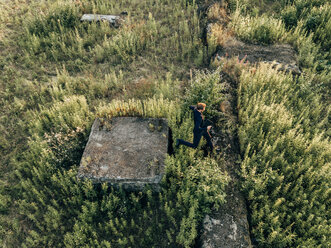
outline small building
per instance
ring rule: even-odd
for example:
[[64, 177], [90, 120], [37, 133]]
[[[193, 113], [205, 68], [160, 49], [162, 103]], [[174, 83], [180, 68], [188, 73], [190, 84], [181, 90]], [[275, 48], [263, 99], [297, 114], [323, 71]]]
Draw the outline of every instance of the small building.
[[110, 120], [97, 118], [94, 122], [90, 135], [81, 160], [77, 178], [89, 178], [94, 183], [98, 183], [107, 182], [115, 186], [122, 185], [124, 189], [135, 190], [141, 190], [147, 183], [157, 190], [164, 173], [164, 162], [166, 155], [171, 149], [172, 144], [170, 131], [166, 119], [145, 118], [137, 117], [114, 117]]

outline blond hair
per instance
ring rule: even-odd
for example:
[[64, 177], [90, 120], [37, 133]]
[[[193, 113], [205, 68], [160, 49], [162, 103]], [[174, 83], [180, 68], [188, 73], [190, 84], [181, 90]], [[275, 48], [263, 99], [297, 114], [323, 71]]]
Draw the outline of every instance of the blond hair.
[[203, 110], [206, 106], [206, 104], [204, 103], [198, 103], [197, 106], [198, 111], [199, 110]]

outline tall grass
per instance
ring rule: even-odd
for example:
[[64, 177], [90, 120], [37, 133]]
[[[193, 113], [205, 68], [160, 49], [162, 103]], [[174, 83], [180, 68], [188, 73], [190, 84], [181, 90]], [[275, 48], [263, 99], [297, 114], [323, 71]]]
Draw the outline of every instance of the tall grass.
[[272, 44], [278, 42], [282, 42], [285, 38], [284, 36], [286, 32], [285, 26], [282, 21], [266, 15], [259, 16], [257, 17], [243, 16], [239, 7], [232, 16], [231, 26], [238, 37], [244, 41], [253, 43]]
[[[108, 246], [123, 247], [129, 245], [143, 247], [161, 243], [165, 247], [169, 243], [174, 246], [188, 246], [194, 243], [198, 224], [207, 208], [201, 201], [213, 205], [209, 197], [213, 195], [220, 204], [224, 196], [220, 193], [227, 179], [212, 160], [205, 165], [209, 173], [218, 174], [221, 181], [210, 191], [199, 191], [198, 199], [188, 198], [190, 186], [209, 179], [197, 178], [192, 183], [188, 177], [181, 189], [186, 195], [177, 200], [177, 186], [166, 192], [163, 200], [157, 200], [158, 196], [143, 193], [129, 196], [121, 192], [109, 193], [110, 189], [101, 193], [90, 184], [76, 181], [76, 171], [92, 120], [109, 102], [125, 104], [135, 98], [137, 103], [154, 95], [166, 103], [177, 98], [181, 92], [181, 85], [187, 81], [187, 68], [200, 66], [203, 62], [203, 48], [200, 41], [200, 27], [196, 4], [188, 1], [86, 1], [24, 1], [1, 3], [0, 44], [0, 95], [1, 116], [0, 123], [1, 137], [0, 142], [1, 150], [0, 202], [1, 219], [0, 243], [5, 247], [76, 246]], [[125, 10], [129, 13], [117, 30], [106, 23], [81, 23], [79, 19], [83, 13], [109, 14], [119, 14]], [[189, 158], [166, 162], [175, 173], [166, 180], [180, 182], [181, 175], [186, 174], [187, 166], [198, 164], [195, 153], [190, 153]], [[155, 213], [155, 220], [149, 216], [160, 206], [161, 210]], [[144, 105], [145, 114], [154, 113], [155, 109], [148, 110]], [[111, 201], [121, 201], [117, 208]], [[177, 163], [183, 163], [182, 169], [177, 169]], [[201, 173], [202, 167], [190, 176]], [[100, 215], [109, 217], [100, 222]], [[191, 209], [191, 215], [182, 202]], [[171, 187], [165, 182], [165, 189]], [[176, 223], [183, 218], [183, 224]], [[177, 212], [170, 210], [179, 207]], [[154, 236], [153, 230], [159, 230]], [[141, 111], [142, 105], [136, 108]], [[191, 223], [193, 228], [187, 228]]]
[[[80, 150], [86, 141], [88, 131], [92, 121], [91, 116], [87, 109], [86, 100], [82, 97], [71, 96], [70, 98], [60, 101], [50, 108], [39, 113], [36, 121], [31, 124], [30, 131], [32, 135], [28, 145], [29, 149], [25, 152], [17, 173], [20, 180], [20, 188], [23, 193], [23, 198], [18, 201], [19, 212], [24, 217], [24, 223], [29, 224], [30, 228], [26, 233], [22, 245], [27, 247], [50, 246], [54, 247], [91, 246], [113, 246], [117, 247], [134, 246], [144, 247], [160, 245], [163, 247], [172, 246], [192, 247], [197, 236], [199, 224], [206, 213], [210, 213], [211, 209], [219, 207], [224, 201], [225, 196], [224, 188], [228, 180], [227, 174], [223, 172], [215, 158], [203, 159], [201, 152], [180, 150], [175, 157], [166, 157], [166, 174], [162, 182], [162, 192], [158, 195], [153, 194], [148, 188], [143, 192], [129, 194], [122, 191], [116, 191], [105, 184], [100, 189], [94, 188], [89, 181], [78, 181], [75, 177], [80, 156], [77, 157], [73, 149]], [[183, 116], [176, 102], [170, 101], [161, 97], [144, 100], [116, 101], [100, 106], [97, 112], [100, 118], [111, 118], [115, 116], [129, 116], [166, 117], [175, 135], [189, 133], [191, 126], [190, 116]], [[179, 128], [178, 124], [180, 118], [183, 123]]]
[[[263, 1], [260, 6], [253, 0], [238, 0], [235, 5], [235, 10], [232, 9], [231, 17], [232, 21], [227, 25], [233, 29], [235, 35], [240, 39], [249, 43], [265, 44], [270, 44], [279, 42], [288, 43], [294, 47], [298, 54], [297, 58], [300, 66], [303, 71], [307, 71], [307, 74], [315, 73], [317, 75], [316, 79], [316, 83], [312, 89], [322, 95], [324, 99], [327, 99], [330, 92], [330, 84], [328, 83], [331, 79], [330, 74], [330, 37], [329, 37], [331, 5], [327, 1], [323, 0], [319, 1], [298, 0], [290, 1], [280, 1], [277, 3], [270, 1]], [[256, 10], [251, 6], [255, 6]]]
[[[96, 247], [191, 247], [195, 242], [203, 216], [224, 202], [224, 188], [229, 178], [220, 166], [221, 162], [213, 158], [202, 159], [202, 152], [180, 149], [175, 156], [166, 158], [166, 171], [160, 194], [153, 194], [147, 187], [145, 191], [132, 194], [103, 185], [98, 188], [87, 181], [77, 181], [76, 174], [80, 156], [86, 143], [90, 127], [95, 117], [108, 118], [121, 115], [167, 117], [175, 137], [192, 138], [192, 120], [180, 106], [181, 86], [187, 83], [187, 68], [202, 66], [206, 59], [200, 37], [200, 26], [196, 3], [187, 1], [113, 1], [75, 1], [31, 2], [29, 7], [25, 1], [20, 7], [21, 16], [4, 15], [13, 25], [13, 32], [4, 40], [14, 53], [5, 52], [1, 59], [6, 61], [1, 79], [1, 87], [7, 88], [2, 93], [1, 104], [7, 117], [1, 119], [1, 128], [8, 131], [6, 121], [13, 124], [1, 143], [10, 153], [5, 158], [11, 180], [1, 178], [0, 204], [2, 216], [0, 220], [4, 230], [0, 235], [2, 243], [6, 246], [37, 247], [73, 247], [77, 246]], [[129, 13], [119, 28], [115, 29], [104, 23], [82, 23], [78, 20], [83, 13], [118, 14], [124, 10]], [[201, 85], [208, 82], [198, 79]], [[18, 143], [23, 145], [13, 150]]]
[[[216, 5], [207, 13], [210, 19], [220, 15], [229, 25], [215, 24], [208, 40], [210, 45], [208, 52], [202, 43], [198, 7], [195, 1], [152, 0], [90, 1], [31, 1], [22, 0], [1, 2], [0, 31], [0, 133], [0, 153], [2, 158], [0, 172], [0, 243], [6, 247], [193, 247], [199, 225], [204, 215], [224, 203], [224, 188], [229, 179], [222, 167], [223, 161], [218, 158], [202, 158], [202, 152], [180, 147], [175, 157], [167, 157], [165, 174], [160, 194], [153, 194], [148, 188], [143, 192], [130, 194], [106, 185], [95, 187], [90, 182], [76, 180], [77, 167], [94, 117], [109, 118], [117, 116], [167, 117], [175, 137], [192, 139], [192, 120], [187, 111], [187, 106], [203, 100], [209, 105], [207, 117], [222, 121], [226, 117], [219, 110], [220, 103], [227, 98], [220, 82], [220, 73], [225, 72], [236, 81], [240, 81], [238, 105], [239, 113], [239, 134], [242, 162], [240, 173], [249, 205], [253, 237], [259, 247], [328, 247], [330, 230], [328, 222], [330, 147], [327, 117], [330, 109], [320, 102], [328, 99], [327, 84], [330, 80], [329, 52], [330, 6], [325, 0], [318, 1], [298, 0], [277, 2], [274, 6], [283, 7], [271, 17], [272, 7], [262, 11], [255, 0], [226, 1], [233, 18], [227, 19], [225, 5]], [[231, 61], [225, 63], [213, 73], [199, 72], [193, 77], [189, 69], [198, 69], [208, 61], [211, 54], [233, 34], [247, 42], [267, 44], [287, 42], [293, 45], [299, 54], [298, 60], [304, 72], [299, 79], [277, 71], [266, 65], [251, 70], [244, 65], [234, 66]], [[105, 23], [80, 23], [79, 18], [83, 13], [117, 14], [127, 10], [128, 15], [119, 28], [115, 29]], [[233, 131], [237, 126], [229, 120], [226, 124]], [[217, 128], [222, 129], [221, 122], [216, 121]], [[320, 99], [314, 92], [324, 93]], [[272, 2], [265, 0], [263, 6]]]
[[289, 75], [277, 72], [267, 65], [262, 65], [255, 70], [244, 70], [240, 79], [238, 104], [240, 108], [239, 113], [239, 137], [243, 160], [241, 166], [241, 175], [244, 180], [243, 187], [249, 200], [250, 218], [253, 235], [259, 247], [327, 247], [329, 241], [328, 237], [330, 232], [327, 215], [328, 198], [330, 158], [330, 141], [325, 132], [327, 125], [327, 114], [331, 109], [325, 109], [320, 103], [320, 99], [306, 88], [303, 77], [296, 81]]
[[328, 14], [331, 6], [325, 1], [290, 1], [280, 2], [281, 9], [270, 17], [270, 10], [248, 8], [253, 1], [247, 1], [238, 1], [236, 11], [232, 12], [233, 21], [232, 26], [237, 37], [247, 42], [270, 44], [274, 42], [288, 42], [298, 51], [298, 62], [304, 74], [297, 78], [285, 73], [278, 72], [269, 65], [261, 64], [256, 68], [245, 68], [240, 72], [238, 101], [239, 117], [239, 126], [238, 133], [242, 158], [241, 171], [243, 189], [248, 200], [250, 225], [251, 225], [253, 242], [259, 247], [329, 247], [330, 230], [328, 220], [330, 157], [330, 144], [328, 126], [329, 106], [325, 105], [329, 90], [328, 83], [330, 79], [328, 60], [329, 52], [324, 50], [330, 39], [318, 33], [322, 30], [326, 35], [328, 28]]
[[[76, 4], [58, 1], [51, 5], [49, 10], [38, 15], [28, 16], [25, 26], [25, 33], [20, 41], [20, 46], [24, 48], [24, 63], [31, 66], [32, 61], [38, 60], [42, 63], [52, 61], [57, 62], [66, 61], [67, 67], [71, 65], [70, 69], [81, 70], [85, 69], [84, 65], [92, 62], [103, 63], [107, 61], [113, 64], [125, 64], [133, 62], [137, 56], [143, 56], [142, 51], [150, 51], [156, 56], [161, 56], [163, 60], [170, 56], [164, 56], [161, 47], [172, 47], [168, 51], [179, 60], [194, 59], [194, 55], [201, 53], [203, 49], [199, 48], [199, 19], [193, 5], [186, 5], [186, 1], [178, 2], [170, 8], [167, 3], [157, 4], [148, 1], [144, 3], [128, 3], [126, 10], [132, 10], [122, 23], [122, 27], [118, 29], [111, 28], [108, 23], [94, 24], [79, 23], [80, 16], [87, 11], [105, 14], [109, 13], [118, 14], [125, 4], [121, 3], [106, 4], [101, 2], [89, 3], [85, 1], [80, 1]], [[147, 5], [152, 6], [148, 13], [138, 8]], [[161, 21], [168, 16], [174, 16], [165, 22]], [[180, 13], [184, 5], [186, 12]], [[170, 29], [175, 26], [177, 27], [174, 32]]]

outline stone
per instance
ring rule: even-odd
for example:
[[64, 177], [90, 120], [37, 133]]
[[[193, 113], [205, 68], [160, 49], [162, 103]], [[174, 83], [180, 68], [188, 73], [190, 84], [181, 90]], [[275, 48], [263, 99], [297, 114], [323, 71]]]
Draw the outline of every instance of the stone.
[[264, 61], [264, 62], [272, 64], [272, 67], [280, 71], [284, 71], [288, 73], [293, 73], [291, 74], [296, 75], [300, 76], [302, 72], [296, 64], [291, 64], [285, 65], [278, 62], [272, 61]]
[[147, 184], [151, 185], [153, 189], [158, 190], [160, 182], [164, 173], [164, 162], [166, 155], [171, 149], [172, 142], [168, 142], [171, 137], [170, 132], [166, 119], [145, 118], [135, 117], [113, 117], [111, 120], [98, 118], [94, 121], [88, 141], [83, 154], [78, 172], [77, 177], [90, 179], [94, 183], [99, 183], [106, 182], [116, 186], [122, 185], [124, 189], [133, 190], [141, 190]]
[[247, 212], [244, 198], [237, 189], [236, 190], [232, 182], [227, 189], [226, 203], [220, 207], [219, 211], [215, 211], [209, 215], [206, 215], [203, 221], [203, 228], [202, 233], [200, 239], [201, 244], [197, 247], [206, 248], [218, 248], [220, 247], [225, 248], [252, 247], [250, 238], [249, 227], [247, 219]]
[[98, 22], [102, 21], [106, 21], [110, 23], [111, 25], [115, 26], [119, 26], [121, 20], [121, 16], [117, 15], [110, 15], [92, 14], [84, 14], [81, 18], [80, 20], [82, 21], [86, 21], [90, 22], [94, 21]]

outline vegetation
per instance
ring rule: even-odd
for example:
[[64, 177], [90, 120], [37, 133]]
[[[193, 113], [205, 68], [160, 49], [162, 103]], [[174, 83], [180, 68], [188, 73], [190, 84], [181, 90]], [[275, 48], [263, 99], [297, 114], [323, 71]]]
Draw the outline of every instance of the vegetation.
[[[244, 179], [243, 186], [247, 195], [251, 211], [251, 223], [254, 236], [261, 247], [324, 247], [328, 243], [329, 229], [327, 206], [329, 199], [329, 188], [328, 171], [330, 167], [330, 143], [325, 132], [328, 123], [326, 110], [320, 103], [319, 98], [305, 88], [307, 78], [301, 77], [295, 81], [292, 76], [277, 72], [267, 65], [261, 65], [256, 71], [246, 70], [242, 71], [239, 93], [240, 119], [239, 136], [243, 160], [241, 166], [241, 175]], [[283, 98], [287, 94], [291, 96]]]
[[[225, 187], [229, 181], [222, 156], [204, 157], [203, 152], [182, 147], [166, 158], [166, 170], [159, 193], [153, 193], [148, 187], [142, 192], [130, 193], [103, 184], [98, 186], [76, 178], [78, 166], [94, 117], [109, 118], [116, 116], [147, 116], [168, 118], [174, 137], [192, 139], [192, 119], [186, 107], [201, 100], [208, 104], [207, 117], [217, 120], [225, 117], [219, 110], [220, 103], [230, 97], [223, 93], [222, 75], [227, 75], [233, 84], [238, 84], [238, 111], [239, 123], [228, 122], [232, 133], [238, 132], [242, 166], [238, 170], [243, 191], [248, 201], [250, 223], [253, 243], [259, 247], [326, 247], [330, 245], [329, 197], [330, 151], [329, 108], [331, 72], [330, 55], [331, 7], [327, 0], [289, 0], [283, 1], [229, 0], [216, 3], [203, 13], [199, 12], [205, 1], [139, 0], [105, 1], [101, 0], [55, 1], [18, 1], [3, 1], [0, 5], [0, 133], [0, 242], [3, 247], [193, 247], [196, 241], [199, 226], [205, 214], [222, 206], [225, 198]], [[206, 70], [212, 55], [233, 36], [245, 42], [265, 45], [281, 42], [289, 43], [296, 49], [302, 74], [298, 78], [265, 64], [253, 65], [226, 59], [214, 63]], [[78, 21], [83, 13], [119, 14], [123, 11], [129, 12], [119, 28], [110, 27], [108, 23], [86, 23]], [[204, 41], [204, 25], [210, 21], [215, 22]], [[216, 121], [217, 128], [224, 129], [221, 121]]]
[[[35, 135], [28, 143], [29, 150], [24, 152], [22, 162], [18, 166], [18, 175], [20, 183], [20, 189], [23, 193], [23, 200], [18, 200], [18, 207], [21, 215], [26, 216], [25, 222], [30, 225], [30, 229], [23, 241], [23, 245], [29, 247], [38, 247], [42, 246], [61, 247], [101, 246], [122, 247], [130, 246], [149, 247], [159, 245], [163, 247], [180, 245], [188, 247], [193, 244], [197, 234], [196, 229], [201, 218], [213, 208], [217, 208], [224, 200], [224, 187], [227, 182], [227, 175], [222, 172], [215, 159], [204, 159], [193, 150], [188, 153], [181, 150], [176, 157], [168, 157], [166, 161], [167, 167], [165, 176], [162, 183], [162, 191], [158, 194], [153, 194], [150, 189], [137, 193], [127, 193], [122, 190], [116, 190], [104, 184], [99, 188], [86, 181], [76, 180], [77, 166], [81, 157], [74, 158], [75, 154], [73, 148], [81, 150], [86, 142], [86, 134], [92, 123], [90, 117], [85, 98], [73, 96], [63, 102], [58, 102], [50, 109], [40, 114], [32, 128]], [[191, 122], [188, 118], [184, 119], [185, 123], [179, 131], [176, 123], [181, 114], [176, 109], [175, 103], [162, 98], [142, 101], [131, 100], [127, 102], [116, 100], [98, 108], [97, 115], [102, 118], [110, 118], [115, 115], [120, 116], [134, 116], [167, 117], [174, 132], [188, 133]], [[143, 113], [142, 103], [146, 107]], [[48, 129], [56, 133], [49, 133]], [[67, 152], [64, 157], [63, 151]]]
[[327, 1], [288, 1], [275, 4], [280, 11], [270, 16], [270, 10], [249, 9], [253, 1], [242, 1], [234, 12], [234, 21], [232, 25], [238, 37], [248, 42], [268, 44], [281, 41], [290, 43], [297, 49], [299, 62], [304, 73], [299, 78], [277, 71], [272, 65], [262, 64], [257, 67], [239, 66], [240, 72], [238, 93], [239, 125], [238, 133], [242, 158], [241, 168], [242, 186], [249, 203], [250, 219], [253, 240], [258, 247], [328, 247], [330, 243], [330, 226], [328, 208], [330, 202], [329, 187], [330, 156], [329, 121], [330, 108], [327, 104], [330, 91], [330, 49], [327, 45], [330, 41], [330, 37], [320, 35], [320, 30], [329, 34], [331, 6]]
[[[168, 117], [175, 136], [182, 135], [186, 138], [191, 138], [192, 120], [179, 97], [183, 85], [201, 95], [201, 87], [196, 89], [193, 82], [191, 87], [188, 80], [189, 70], [201, 66], [208, 56], [200, 40], [200, 26], [195, 3], [166, 1], [161, 4], [147, 1], [109, 3], [104, 1], [48, 2], [35, 1], [28, 4], [23, 1], [4, 6], [3, 26], [4, 36], [1, 45], [4, 49], [1, 54], [2, 63], [1, 84], [6, 90], [2, 91], [1, 104], [3, 111], [1, 122], [3, 133], [1, 142], [3, 162], [1, 168], [1, 243], [6, 247], [183, 247], [191, 247], [195, 242], [199, 226], [204, 215], [222, 204], [225, 197], [224, 188], [229, 180], [219, 158], [204, 158], [201, 151], [180, 149], [175, 156], [166, 158], [166, 171], [160, 194], [154, 193], [148, 188], [143, 192], [129, 193], [111, 188], [105, 184], [98, 187], [87, 181], [76, 180], [77, 169], [94, 117], [109, 118], [120, 115]], [[112, 28], [106, 23], [82, 23], [78, 20], [83, 13], [117, 14], [124, 10], [129, 13], [120, 28]], [[201, 75], [196, 78], [202, 85], [207, 83], [216, 86], [209, 91], [217, 91], [217, 74], [205, 78]], [[185, 100], [191, 104], [197, 99], [189, 96]]]

